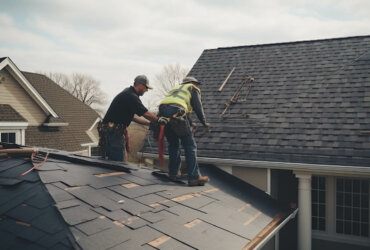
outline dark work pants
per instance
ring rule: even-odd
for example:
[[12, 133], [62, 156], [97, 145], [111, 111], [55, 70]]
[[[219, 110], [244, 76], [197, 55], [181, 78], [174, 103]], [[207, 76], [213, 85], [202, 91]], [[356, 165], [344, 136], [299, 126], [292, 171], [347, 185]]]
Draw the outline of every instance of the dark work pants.
[[[199, 168], [197, 162], [196, 155], [196, 151], [197, 147], [192, 132], [187, 135], [179, 137], [174, 132], [169, 126], [166, 126], [166, 136], [168, 144], [169, 160], [169, 176], [176, 176], [178, 173], [181, 166], [181, 161], [180, 140], [185, 152], [185, 156], [188, 178], [189, 180], [193, 180], [199, 178], [200, 176]], [[159, 108], [159, 116], [170, 117], [177, 112], [179, 108], [170, 104], [162, 104]]]
[[121, 135], [112, 129], [111, 131], [107, 131], [107, 139], [108, 143], [107, 148], [107, 156], [109, 160], [118, 161], [125, 161], [125, 147], [124, 149], [125, 141], [125, 134]]

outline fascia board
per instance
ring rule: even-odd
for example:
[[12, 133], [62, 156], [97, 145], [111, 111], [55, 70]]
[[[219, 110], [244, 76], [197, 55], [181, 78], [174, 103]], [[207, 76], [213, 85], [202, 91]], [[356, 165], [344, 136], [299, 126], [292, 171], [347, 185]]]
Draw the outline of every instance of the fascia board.
[[101, 118], [97, 118], [92, 125], [88, 130], [89, 131], [91, 131], [95, 126], [98, 122], [102, 120]]
[[[265, 168], [285, 170], [292, 170], [299, 171], [308, 172], [316, 174], [339, 175], [341, 174], [346, 175], [359, 175], [363, 177], [370, 176], [370, 167], [364, 166], [354, 166], [332, 165], [317, 164], [299, 163], [280, 162], [264, 161], [243, 160], [233, 159], [210, 158], [204, 157], [198, 157], [197, 159], [198, 163], [209, 164], [213, 164], [215, 165], [220, 164], [224, 165], [246, 167], [261, 168]], [[147, 153], [143, 153], [138, 152], [138, 154], [142, 155], [149, 158], [158, 158], [158, 154]]]
[[10, 58], [5, 58], [0, 64], [0, 70], [7, 66], [12, 70], [10, 71], [14, 77], [18, 80], [21, 85], [40, 106], [47, 114], [51, 114], [54, 118], [58, 118], [59, 117], [56, 113], [45, 100], [41, 96], [26, 78], [12, 61]]
[[0, 120], [0, 128], [4, 128], [4, 127], [8, 128], [12, 128], [17, 129], [24, 128], [28, 127], [28, 122], [1, 122]]

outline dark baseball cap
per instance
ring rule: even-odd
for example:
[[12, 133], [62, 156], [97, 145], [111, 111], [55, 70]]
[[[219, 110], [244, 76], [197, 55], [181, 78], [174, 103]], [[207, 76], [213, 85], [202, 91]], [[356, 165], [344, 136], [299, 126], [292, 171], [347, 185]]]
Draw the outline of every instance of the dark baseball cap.
[[146, 86], [149, 89], [154, 89], [149, 85], [149, 81], [148, 78], [144, 75], [139, 75], [135, 77], [134, 82], [134, 83], [138, 84], [142, 84]]

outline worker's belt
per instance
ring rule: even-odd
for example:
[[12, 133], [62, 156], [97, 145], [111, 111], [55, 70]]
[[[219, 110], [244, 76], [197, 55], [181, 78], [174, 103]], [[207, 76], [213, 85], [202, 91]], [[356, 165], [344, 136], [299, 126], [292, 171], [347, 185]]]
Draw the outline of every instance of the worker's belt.
[[100, 122], [98, 124], [99, 141], [99, 145], [105, 152], [109, 149], [107, 148], [108, 144], [108, 141], [107, 134], [113, 132], [116, 136], [120, 137], [125, 136], [125, 147], [127, 152], [130, 152], [130, 146], [129, 135], [126, 126], [122, 124], [119, 124], [111, 122], [106, 123]]
[[159, 118], [159, 122], [163, 121], [177, 136], [182, 137], [191, 134], [191, 128], [189, 120], [186, 114], [185, 110], [181, 105], [173, 104], [161, 104], [164, 105], [169, 105], [178, 108], [178, 111], [175, 113], [170, 117], [160, 116]]

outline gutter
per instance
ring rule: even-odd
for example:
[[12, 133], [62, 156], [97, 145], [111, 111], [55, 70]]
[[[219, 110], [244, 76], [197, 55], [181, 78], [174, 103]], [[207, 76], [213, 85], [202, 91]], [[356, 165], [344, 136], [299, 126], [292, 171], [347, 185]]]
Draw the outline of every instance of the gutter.
[[[326, 174], [336, 175], [345, 174], [356, 174], [361, 175], [361, 177], [370, 176], [370, 167], [360, 166], [354, 166], [332, 165], [317, 164], [297, 163], [284, 162], [262, 161], [245, 160], [231, 159], [211, 158], [203, 157], [197, 157], [198, 163], [218, 165], [239, 166], [243, 167], [264, 168], [273, 169], [292, 170], [296, 170]], [[140, 153], [140, 155], [149, 158], [158, 158], [158, 154], [146, 153]], [[164, 157], [168, 160], [168, 155]], [[182, 159], [185, 158], [181, 155]]]
[[298, 211], [298, 208], [286, 218], [276, 227], [269, 233], [267, 237], [266, 237], [260, 242], [258, 244], [254, 249], [258, 250], [262, 248], [267, 242], [279, 232], [281, 228], [282, 228], [292, 219], [294, 219]]

